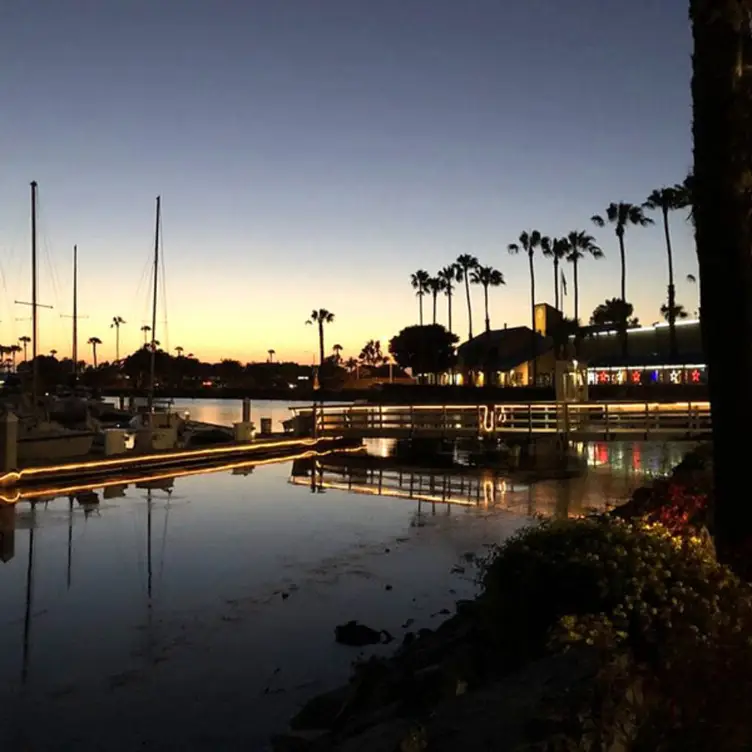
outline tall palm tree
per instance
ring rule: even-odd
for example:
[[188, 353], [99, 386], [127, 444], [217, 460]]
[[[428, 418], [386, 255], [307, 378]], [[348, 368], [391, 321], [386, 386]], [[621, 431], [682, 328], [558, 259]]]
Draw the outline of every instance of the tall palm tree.
[[626, 202], [610, 203], [604, 217], [600, 215], [594, 215], [591, 219], [596, 226], [603, 227], [608, 223], [614, 225], [615, 233], [619, 242], [621, 266], [621, 299], [626, 301], [626, 255], [624, 237], [627, 227], [631, 225], [643, 227], [653, 224], [653, 220], [645, 216], [643, 207]]
[[416, 296], [418, 297], [419, 305], [419, 320], [420, 326], [423, 326], [424, 321], [423, 314], [423, 298], [429, 291], [429, 286], [430, 276], [428, 272], [422, 269], [420, 269], [411, 275], [411, 287], [416, 290]]
[[456, 276], [457, 280], [465, 283], [466, 298], [468, 310], [468, 321], [469, 339], [473, 339], [472, 314], [472, 307], [470, 293], [471, 272], [479, 267], [479, 263], [477, 258], [469, 254], [460, 254], [455, 262]]
[[110, 325], [110, 328], [114, 328], [116, 332], [116, 362], [120, 362], [120, 326], [126, 323], [122, 317], [118, 316], [114, 316]]
[[273, 348], [269, 348], [267, 352], [268, 356], [267, 362], [272, 364], [276, 352]]
[[148, 333], [151, 332], [151, 326], [147, 325], [144, 325], [140, 327], [140, 331], [143, 332], [144, 338], [144, 347], [146, 347], [148, 343]]
[[336, 344], [331, 348], [334, 354], [335, 362], [338, 364], [340, 364], [342, 360], [341, 353], [343, 349], [342, 344]]
[[103, 343], [98, 337], [90, 337], [87, 343], [92, 346], [93, 360], [93, 365], [96, 370], [98, 364], [97, 357], [97, 346]]
[[324, 326], [334, 321], [335, 315], [322, 307], [318, 310], [314, 309], [310, 317], [305, 323], [311, 325], [315, 323], [318, 327], [319, 343], [320, 365], [323, 366], [325, 359], [324, 334]]
[[537, 348], [537, 338], [535, 328], [535, 277], [534, 258], [535, 250], [541, 247], [542, 236], [538, 230], [533, 230], [529, 232], [525, 231], [520, 234], [518, 243], [513, 243], [508, 246], [508, 251], [513, 254], [517, 254], [523, 252], [528, 256], [531, 288], [531, 363], [532, 367], [528, 382], [534, 385], [537, 380], [537, 366], [536, 362]]
[[51, 349], [50, 352], [50, 356], [54, 358], [55, 358], [58, 352], [57, 349]]
[[489, 303], [488, 291], [490, 287], [496, 287], [506, 284], [502, 273], [490, 266], [479, 266], [471, 271], [471, 283], [482, 285], [484, 293], [485, 323], [485, 331], [490, 332]]
[[566, 238], [555, 238], [551, 239], [544, 237], [541, 241], [543, 255], [552, 259], [553, 263], [554, 276], [555, 308], [560, 311], [560, 298], [559, 294], [560, 286], [560, 275], [559, 270], [561, 261], [566, 258], [569, 251], [569, 246]]
[[459, 281], [459, 277], [457, 268], [455, 264], [450, 264], [441, 269], [437, 275], [440, 280], [442, 280], [443, 290], [448, 299], [448, 331], [452, 333], [452, 298], [454, 291], [454, 282]]
[[432, 296], [433, 324], [437, 324], [437, 299], [439, 294], [444, 291], [445, 287], [443, 279], [438, 276], [434, 277], [430, 277], [427, 284], [429, 290]]
[[178, 355], [178, 358], [181, 358], [183, 356], [184, 348], [181, 346], [176, 346], [175, 349]]
[[18, 338], [20, 343], [21, 341], [23, 349], [24, 362], [28, 362], [27, 351], [28, 345], [31, 341], [31, 337], [25, 335]]
[[699, 308], [700, 302], [699, 297], [698, 278], [693, 274], [687, 274], [685, 278], [686, 282], [698, 288], [697, 293], [697, 297], [698, 309], [696, 315], [699, 319], [700, 313]]
[[682, 304], [675, 303], [673, 311], [669, 310], [669, 305], [665, 303], [660, 306], [660, 313], [666, 321], [670, 323], [677, 320], [687, 319], [689, 314], [688, 313]]
[[672, 248], [669, 224], [669, 212], [687, 208], [688, 198], [684, 186], [676, 185], [672, 187], [665, 187], [652, 191], [643, 206], [648, 209], [660, 211], [662, 215], [668, 262], [668, 291], [666, 311], [668, 316], [670, 348], [670, 355], [673, 361], [678, 357], [677, 339], [674, 314], [678, 309], [676, 302]]
[[579, 280], [578, 276], [579, 262], [588, 255], [595, 259], [600, 259], [604, 257], [602, 250], [596, 245], [595, 240], [592, 236], [583, 231], [571, 231], [566, 238], [568, 250], [567, 261], [573, 265], [574, 311], [574, 321], [579, 320]]

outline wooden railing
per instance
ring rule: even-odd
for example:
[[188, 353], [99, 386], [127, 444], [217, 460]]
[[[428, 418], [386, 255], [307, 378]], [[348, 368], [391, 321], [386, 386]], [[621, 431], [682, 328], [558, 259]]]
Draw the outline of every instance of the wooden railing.
[[366, 406], [362, 405], [300, 408], [295, 409], [297, 420], [318, 436], [329, 435], [403, 437], [467, 437], [527, 435], [570, 435], [574, 438], [586, 436], [615, 437], [619, 435], [636, 437], [659, 436], [691, 437], [711, 431], [710, 410], [708, 402], [641, 403], [603, 402], [599, 403], [532, 403], [493, 405], [390, 406], [382, 405]]

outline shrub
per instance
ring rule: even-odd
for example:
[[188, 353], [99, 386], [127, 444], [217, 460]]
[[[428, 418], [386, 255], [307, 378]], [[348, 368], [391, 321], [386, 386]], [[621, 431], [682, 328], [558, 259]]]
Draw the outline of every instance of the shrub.
[[[752, 748], [752, 722], [748, 719], [747, 698], [752, 691], [752, 595], [749, 587], [717, 561], [701, 536], [674, 536], [661, 524], [641, 521], [626, 522], [615, 518], [590, 518], [581, 520], [547, 522], [525, 530], [493, 552], [480, 571], [483, 588], [480, 604], [488, 627], [500, 640], [511, 641], [525, 657], [545, 649], [566, 650], [575, 645], [591, 645], [603, 649], [605, 670], [614, 656], [623, 656], [636, 683], [643, 687], [651, 701], [642, 704], [634, 724], [634, 749], [657, 750], [713, 749], [720, 751]], [[603, 670], [597, 696], [617, 698], [626, 679], [620, 668], [618, 688]], [[603, 726], [603, 700], [588, 723]]]
[[[582, 520], [552, 521], [524, 530], [490, 555], [481, 572], [483, 609], [493, 629], [504, 635], [512, 628], [519, 643], [533, 651], [543, 649], [554, 630], [554, 641], [560, 645], [578, 641], [593, 642], [609, 634], [613, 642], [627, 644], [638, 660], [654, 663], [667, 657], [673, 645], [701, 644], [723, 627], [743, 618], [750, 610], [749, 592], [727, 568], [719, 565], [700, 537], [675, 538], [662, 525], [605, 518], [591, 518]], [[722, 610], [721, 603], [732, 603], [734, 608]]]

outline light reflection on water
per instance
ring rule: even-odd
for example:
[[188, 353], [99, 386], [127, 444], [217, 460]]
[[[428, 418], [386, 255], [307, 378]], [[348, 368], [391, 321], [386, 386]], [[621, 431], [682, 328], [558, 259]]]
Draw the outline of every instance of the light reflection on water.
[[[649, 472], [665, 472], [680, 459], [688, 445], [612, 444], [583, 447], [590, 468], [584, 477], [522, 486], [488, 471], [460, 479], [450, 474], [388, 470], [386, 481], [356, 467], [344, 478], [319, 459], [315, 478], [289, 462], [258, 467], [248, 474], [214, 473], [113, 489], [94, 495], [0, 508], [0, 701], [11, 721], [0, 728], [1, 748], [88, 749], [103, 741], [106, 749], [133, 749], [145, 741], [182, 749], [259, 749], [302, 700], [346, 678], [354, 652], [333, 643], [333, 625], [355, 618], [401, 637], [406, 618], [416, 619], [412, 629], [438, 623], [437, 612], [474, 593], [473, 571], [466, 554], [480, 554], [515, 531], [530, 513], [573, 514], [627, 497]], [[43, 702], [44, 723], [36, 722]]]

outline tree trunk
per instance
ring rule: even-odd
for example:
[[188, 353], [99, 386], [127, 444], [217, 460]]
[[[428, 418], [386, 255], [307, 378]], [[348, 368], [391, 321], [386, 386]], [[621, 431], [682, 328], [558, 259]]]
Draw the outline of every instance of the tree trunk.
[[531, 327], [532, 331], [531, 336], [531, 370], [528, 378], [529, 384], [534, 385], [537, 383], [537, 365], [536, 361], [537, 349], [537, 338], [535, 328], [535, 280], [534, 259], [533, 252], [528, 252], [531, 284]]
[[[621, 276], [621, 299], [625, 304], [627, 300], [626, 295], [626, 256], [623, 231], [618, 235], [620, 250]], [[622, 349], [622, 354], [625, 361], [628, 357], [628, 345], [627, 322], [626, 317], [621, 327]]]
[[423, 327], [424, 320], [423, 313], [423, 296], [421, 293], [418, 297], [419, 301], [419, 322], [421, 327]]
[[438, 293], [436, 292], [432, 292], [433, 298], [433, 324], [436, 325], [437, 321], [437, 299]]
[[668, 321], [669, 325], [670, 355], [671, 362], [677, 362], [678, 356], [678, 350], [676, 330], [676, 304], [674, 280], [673, 260], [668, 215], [668, 207], [663, 207], [663, 217], [665, 238], [666, 242], [668, 265], [668, 302], [669, 310]]
[[318, 322], [319, 334], [320, 365], [323, 367], [325, 358], [324, 337], [324, 322], [320, 318]]
[[[692, 90], [694, 111], [694, 210], [700, 277], [701, 322], [709, 377], [709, 390], [712, 412], [715, 486], [714, 529], [719, 554], [728, 560], [730, 551], [749, 540], [752, 533], [752, 507], [743, 491], [749, 486], [749, 447], [744, 438], [752, 425], [752, 400], [750, 393], [752, 373], [752, 261], [749, 216], [752, 210], [749, 191], [745, 191], [752, 165], [752, 128], [750, 124], [750, 82], [742, 77], [740, 34], [733, 24], [731, 3], [723, 9], [709, 0], [691, 0], [694, 46]], [[729, 341], [730, 326], [733, 331], [733, 345]]]
[[451, 290], [447, 289], [448, 307], [448, 331], [452, 334], [452, 295]]
[[119, 326], [116, 326], [116, 361], [120, 361], [119, 353], [120, 355], [119, 334]]
[[487, 333], [490, 332], [489, 304], [488, 293], [488, 285], [484, 285], [484, 296], [485, 318], [485, 329]]
[[93, 364], [95, 370], [97, 367], [97, 356], [96, 345], [93, 345]]
[[470, 290], [468, 276], [468, 271], [466, 268], [464, 276], [465, 278], [466, 295], [468, 310], [468, 315], [469, 337], [470, 341], [473, 337], [472, 316], [471, 298], [470, 295]]
[[578, 260], [576, 257], [573, 261], [573, 275], [574, 297], [574, 317], [575, 321], [579, 321], [579, 293], [578, 270]]
[[559, 259], [555, 256], [553, 260], [554, 274], [555, 303], [555, 307], [557, 311], [560, 310], [559, 283]]

